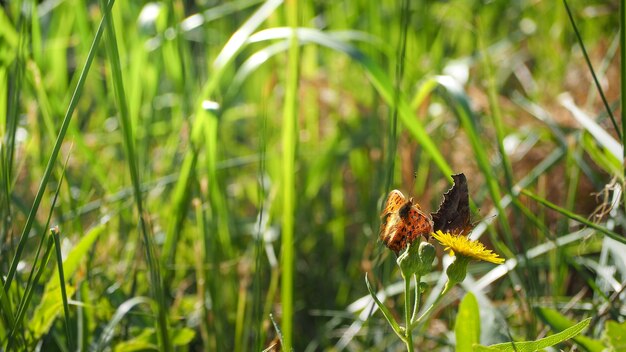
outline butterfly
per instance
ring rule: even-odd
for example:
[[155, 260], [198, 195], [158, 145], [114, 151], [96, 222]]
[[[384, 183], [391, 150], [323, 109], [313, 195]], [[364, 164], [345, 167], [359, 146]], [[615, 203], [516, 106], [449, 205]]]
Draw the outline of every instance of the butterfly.
[[420, 235], [428, 237], [433, 230], [433, 222], [429, 216], [421, 210], [419, 204], [413, 202], [413, 198], [407, 199], [399, 190], [394, 190], [389, 193], [386, 201], [385, 206], [381, 214], [381, 225], [379, 235], [380, 240], [389, 248], [397, 254], [402, 250], [406, 248], [408, 244], [416, 240]]
[[474, 227], [475, 223], [471, 223], [470, 216], [469, 199], [467, 181], [465, 174], [461, 173], [456, 175], [452, 175], [455, 184], [443, 195], [444, 198], [437, 211], [431, 214], [433, 222], [433, 232], [439, 231], [446, 232], [458, 235], [467, 235]]

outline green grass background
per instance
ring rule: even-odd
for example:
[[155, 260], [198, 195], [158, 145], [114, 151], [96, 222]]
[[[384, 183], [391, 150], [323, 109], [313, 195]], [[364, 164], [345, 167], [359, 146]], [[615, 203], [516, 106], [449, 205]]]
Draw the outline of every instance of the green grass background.
[[[621, 186], [624, 174], [621, 133], [608, 116], [563, 3], [552, 1], [212, 1], [108, 2], [78, 0], [2, 2], [0, 9], [0, 123], [2, 168], [0, 202], [0, 272], [2, 276], [0, 338], [3, 348], [53, 350], [263, 350], [281, 329], [284, 345], [299, 351], [332, 350], [402, 350], [402, 346], [379, 312], [373, 312], [363, 277], [370, 272], [375, 287], [387, 289], [386, 305], [401, 317], [402, 283], [391, 252], [378, 241], [379, 210], [386, 193], [396, 187], [415, 197], [424, 210], [435, 212], [453, 172], [467, 175], [476, 220], [484, 219], [473, 234], [509, 261], [506, 268], [478, 262], [470, 266], [470, 277], [413, 337], [420, 349], [453, 349], [456, 303], [465, 291], [476, 291], [483, 318], [482, 344], [543, 337], [556, 324], [537, 309], [552, 308], [575, 321], [594, 316], [587, 336], [599, 344], [605, 321], [623, 321], [622, 290], [626, 273]], [[609, 107], [620, 114], [620, 1], [573, 1], [567, 2]], [[428, 278], [433, 292], [442, 284], [438, 269]], [[60, 286], [57, 253], [62, 253], [65, 286]], [[60, 246], [55, 246], [47, 229], [58, 225]], [[546, 201], [560, 206], [557, 212], [547, 209]], [[444, 254], [441, 250], [435, 269], [441, 268]]]

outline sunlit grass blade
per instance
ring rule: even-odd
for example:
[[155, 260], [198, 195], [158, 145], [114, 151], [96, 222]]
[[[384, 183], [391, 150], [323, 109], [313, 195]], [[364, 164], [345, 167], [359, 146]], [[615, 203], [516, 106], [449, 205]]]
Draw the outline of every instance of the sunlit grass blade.
[[[484, 142], [484, 137], [481, 136], [477, 128], [478, 121], [470, 106], [469, 98], [465, 93], [462, 86], [450, 76], [439, 76], [435, 78], [443, 96], [450, 107], [459, 119], [470, 141], [475, 159], [485, 179], [488, 190], [492, 199], [502, 199], [502, 193], [496, 177], [493, 172]], [[498, 212], [498, 218], [502, 231], [503, 238], [509, 249], [514, 248], [512, 231], [504, 210], [499, 204], [499, 202], [495, 202], [495, 206]], [[500, 240], [492, 237], [492, 241], [497, 244]]]
[[[24, 291], [24, 295], [20, 302], [15, 322], [9, 320], [11, 332], [9, 338], [9, 345], [6, 349], [10, 349], [12, 341], [10, 340], [16, 335], [16, 329], [21, 328], [22, 321], [24, 317], [26, 310], [29, 306], [35, 287], [38, 283], [48, 261], [53, 241], [51, 237], [53, 235], [52, 230], [48, 230], [51, 218], [59, 197], [61, 187], [65, 178], [67, 166], [71, 154], [68, 152], [61, 174], [48, 214], [48, 216], [44, 227], [46, 232], [41, 235], [39, 244], [35, 253], [33, 266], [28, 278], [26, 287]], [[47, 238], [48, 246], [46, 251], [40, 262], [38, 268], [36, 265], [39, 258], [40, 252]], [[6, 310], [6, 313], [10, 313], [10, 310]], [[8, 309], [11, 309], [9, 304]]]
[[589, 71], [592, 76], [598, 92], [601, 98], [604, 105], [606, 111], [609, 116], [614, 128], [616, 133], [621, 140], [622, 138], [622, 134], [620, 129], [618, 126], [612, 111], [609, 105], [592, 65], [588, 54], [582, 38], [579, 32], [572, 14], [568, 4], [567, 0], [563, 0], [564, 5], [579, 44], [588, 67]]
[[5, 291], [8, 291], [14, 278], [17, 268], [19, 262], [26, 245], [28, 235], [33, 225], [38, 210], [55, 163], [73, 114], [83, 90], [84, 85], [90, 68], [96, 53], [104, 28], [104, 21], [107, 17], [115, 0], [110, 0], [105, 8], [104, 14], [92, 43], [87, 59], [80, 74], [79, 79], [66, 112], [58, 135], [54, 145], [36, 194], [21, 235], [6, 278], [5, 289], [0, 291], [0, 296], [4, 295]]
[[[50, 329], [62, 309], [62, 305], [61, 290], [59, 284], [60, 280], [58, 276], [58, 272], [54, 272], [52, 276], [47, 281], [38, 304], [35, 308], [29, 322], [29, 329], [34, 339], [39, 339], [51, 330]], [[95, 242], [106, 230], [106, 221], [102, 221], [99, 225], [94, 227], [81, 237], [80, 240], [67, 255], [63, 263], [64, 273], [69, 279], [78, 271], [80, 263], [88, 256], [89, 251], [93, 246]], [[66, 288], [68, 297], [72, 296], [76, 287], [67, 285]]]
[[146, 304], [147, 306], [151, 302], [148, 298], [139, 296], [130, 299], [120, 304], [113, 316], [106, 326], [102, 332], [98, 341], [93, 348], [94, 351], [104, 351], [105, 349], [110, 343], [113, 338], [115, 333], [115, 329], [126, 315], [129, 314], [132, 309], [141, 304]]
[[569, 110], [574, 118], [581, 124], [584, 129], [596, 139], [597, 143], [605, 148], [617, 159], [621, 158], [623, 146], [604, 129], [576, 105], [572, 97], [566, 93], [559, 96], [559, 101], [565, 108]]
[[[111, 18], [105, 16], [107, 31], [105, 43], [112, 73], [112, 78], [124, 143], [133, 189], [134, 199], [138, 214], [139, 227], [143, 240], [150, 277], [150, 288], [157, 307], [157, 328], [160, 347], [165, 351], [171, 351], [172, 347], [168, 330], [167, 305], [163, 290], [163, 285], [155, 245], [152, 239], [146, 218], [147, 214], [144, 209], [141, 191], [141, 185], [138, 167], [138, 160], [135, 150], [135, 143], [132, 128], [132, 118], [129, 114], [125, 92], [117, 43], [115, 27]], [[105, 0], [101, 0], [101, 8], [106, 9]]]
[[11, 350], [12, 346], [17, 343], [17, 334], [19, 333], [16, 328], [21, 327], [21, 323], [25, 315], [27, 306], [29, 306], [33, 296], [33, 291], [32, 287], [38, 283], [45, 269], [52, 251], [54, 244], [53, 238], [51, 236], [47, 236], [47, 245], [38, 267], [34, 275], [31, 288], [27, 289], [23, 298], [23, 302], [18, 311], [15, 319], [15, 323], [9, 336], [8, 336], [6, 349]]
[[[294, 304], [293, 300], [295, 253], [296, 249], [294, 244], [296, 207], [295, 201], [296, 191], [295, 175], [296, 169], [297, 127], [297, 108], [300, 52], [297, 35], [292, 35], [288, 52], [288, 62], [286, 70], [285, 95], [283, 109], [282, 134], [282, 165], [281, 184], [282, 208], [281, 267], [282, 271], [281, 280], [281, 290], [283, 345], [284, 350], [290, 351], [293, 347]], [[294, 1], [288, 1], [285, 8], [291, 29], [294, 33], [297, 29], [299, 14], [298, 3]]]
[[613, 239], [622, 243], [626, 244], [626, 239], [620, 235], [581, 216], [571, 212], [538, 196], [525, 189], [521, 189], [520, 193], [525, 195], [533, 199], [543, 205], [553, 210], [554, 210], [567, 217], [596, 230]]
[[[335, 37], [331, 34], [311, 28], [299, 28], [295, 33], [300, 41], [306, 41], [320, 45], [348, 55], [363, 67], [372, 84], [387, 104], [394, 108], [396, 101], [394, 100], [395, 88], [388, 76], [377, 63], [355, 47]], [[444, 175], [451, 175], [453, 171], [439, 149], [430, 137], [420, 120], [415, 118], [415, 114], [403, 93], [397, 97], [397, 107], [400, 120], [415, 139], [428, 154], [432, 157], [433, 161]], [[250, 37], [250, 42], [274, 39], [288, 39], [293, 34], [289, 28], [270, 28], [256, 33]]]
[[[395, 61], [396, 65], [395, 74], [395, 85], [393, 97], [393, 103], [390, 116], [388, 120], [388, 130], [386, 142], [386, 174], [384, 186], [385, 191], [392, 188], [397, 148], [398, 130], [398, 109], [402, 86], [402, 82], [404, 74], [404, 67], [406, 56], [406, 46], [408, 27], [411, 12], [407, 1], [402, 1], [400, 11], [401, 16], [400, 25], [400, 37], [396, 46], [396, 54]], [[407, 348], [411, 351], [412, 347], [412, 343], [411, 334], [408, 334]]]
[[[622, 116], [622, 160], [626, 160], [626, 109], [624, 108], [626, 105], [626, 33], [626, 11], [624, 1], [621, 1], [619, 9], [619, 31], [620, 75], [620, 97]], [[622, 209], [626, 209], [626, 193], [622, 187]], [[623, 179], [626, 180], [626, 165], [624, 165], [622, 175]]]
[[71, 330], [70, 315], [68, 301], [68, 296], [66, 290], [65, 277], [63, 267], [63, 261], [61, 251], [61, 246], [59, 238], [60, 234], [59, 228], [56, 227], [50, 230], [50, 234], [52, 237], [54, 242], [57, 264], [59, 280], [60, 283], [59, 286], [61, 290], [61, 295], [63, 306], [65, 318], [65, 326], [67, 343], [69, 351], [74, 350], [75, 343], [72, 335]]

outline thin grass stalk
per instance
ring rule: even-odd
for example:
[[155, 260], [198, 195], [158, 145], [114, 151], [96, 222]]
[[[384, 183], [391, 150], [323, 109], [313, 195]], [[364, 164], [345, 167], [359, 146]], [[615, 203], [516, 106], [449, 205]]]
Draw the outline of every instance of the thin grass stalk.
[[197, 291], [198, 299], [201, 309], [201, 322], [199, 328], [204, 350], [214, 350], [216, 346], [211, 346], [209, 325], [208, 323], [210, 315], [207, 303], [209, 299], [210, 295], [208, 290], [209, 268], [205, 265], [208, 251], [208, 247], [205, 228], [202, 202], [198, 199], [194, 199], [193, 204], [196, 220], [196, 227], [195, 231], [201, 235], [202, 243], [197, 253], [198, 257], [196, 260], [196, 279], [198, 288]]
[[[12, 80], [10, 77], [7, 83], [8, 92], [6, 100], [6, 117], [2, 122], [1, 132], [6, 127], [1, 145], [2, 167], [0, 171], [2, 179], [3, 197], [6, 202], [0, 214], [2, 216], [3, 226], [0, 236], [0, 243], [7, 243], [7, 238], [10, 232], [12, 220], [11, 210], [12, 206], [11, 201], [13, 161], [15, 153], [15, 146], [17, 127], [19, 123], [19, 105], [20, 101], [21, 85], [24, 79], [24, 65], [27, 39], [26, 30], [26, 18], [18, 17], [18, 25], [20, 29], [20, 34], [18, 38], [18, 48], [14, 64], [14, 68], [10, 70], [8, 77], [14, 76]], [[0, 246], [0, 255], [4, 267], [9, 256], [2, 253], [4, 246]], [[4, 289], [0, 292], [0, 296], [4, 294]], [[6, 309], [10, 311], [10, 304]], [[23, 4], [19, 3], [20, 9]], [[7, 290], [11, 287], [9, 283]], [[9, 320], [13, 320], [12, 316]]]
[[[270, 278], [266, 296], [265, 301], [263, 307], [263, 312], [262, 317], [270, 317], [275, 303], [276, 295], [279, 289], [280, 279], [280, 268], [275, 261], [271, 267]], [[262, 331], [262, 342], [266, 336], [265, 331]]]
[[253, 305], [252, 320], [255, 325], [256, 335], [254, 350], [261, 350], [264, 340], [261, 289], [262, 277], [262, 251], [264, 242], [264, 236], [263, 229], [264, 223], [266, 190], [265, 185], [266, 161], [267, 137], [267, 120], [268, 110], [267, 103], [270, 94], [269, 85], [265, 85], [261, 93], [262, 103], [261, 113], [259, 117], [260, 129], [258, 149], [259, 151], [259, 159], [257, 181], [257, 195], [259, 211], [257, 222], [257, 235], [255, 243], [254, 256], [255, 263], [254, 267], [253, 288]]
[[504, 125], [502, 119], [502, 113], [498, 101], [496, 87], [496, 81], [490, 54], [486, 48], [483, 40], [481, 23], [479, 20], [478, 25], [479, 29], [478, 38], [478, 44], [480, 49], [483, 54], [483, 67], [487, 80], [487, 86], [488, 100], [493, 124], [496, 134], [497, 144], [501, 159], [508, 191], [510, 193], [514, 183], [513, 174], [511, 164], [505, 149], [503, 141], [505, 136]]
[[594, 229], [615, 240], [622, 243], [626, 244], [626, 239], [618, 234], [583, 217], [579, 215], [573, 213], [550, 202], [545, 199], [538, 196], [525, 189], [521, 189], [519, 192], [533, 199], [541, 204], [566, 216], [589, 227]]
[[298, 25], [298, 2], [294, 0], [289, 0], [284, 4], [288, 20], [288, 24], [293, 30], [289, 46], [285, 88], [285, 99], [283, 111], [282, 138], [283, 157], [282, 170], [282, 198], [283, 202], [282, 217], [282, 249], [281, 264], [282, 272], [281, 291], [283, 350], [291, 352], [293, 345], [293, 290], [295, 249], [294, 244], [295, 202], [295, 170], [297, 139], [296, 135], [298, 79], [299, 72], [299, 44], [296, 32]]
[[[15, 340], [14, 336], [18, 332], [16, 327], [20, 326], [20, 323], [25, 315], [26, 309], [30, 303], [33, 295], [33, 291], [32, 288], [26, 291], [23, 299], [23, 303], [18, 311], [13, 328], [9, 336], [6, 348], [7, 351], [11, 351]], [[48, 239], [46, 249], [43, 255], [38, 268], [34, 276], [33, 282], [33, 286], [38, 283], [45, 269], [47, 263], [51, 254], [54, 243], [52, 237], [48, 235]], [[23, 332], [22, 330], [19, 331]]]
[[[476, 117], [470, 107], [464, 91], [461, 95], [461, 91], [455, 92], [456, 87], [451, 86], [445, 86], [446, 90], [444, 97], [448, 102], [460, 121], [468, 137], [478, 165], [485, 179], [491, 198], [495, 200], [502, 198], [499, 184], [494, 176], [485, 147], [475, 125]], [[499, 214], [498, 219], [504, 234], [504, 238], [509, 249], [514, 248], [511, 228], [509, 223], [505, 216], [506, 212], [499, 202], [495, 202], [495, 206]], [[494, 236], [490, 239], [496, 244], [500, 242]], [[510, 256], [510, 249], [506, 253]]]
[[[5, 174], [5, 195], [7, 198], [7, 210], [10, 210], [10, 195], [12, 174], [15, 152], [16, 133], [19, 122], [19, 111], [21, 87], [25, 77], [24, 71], [25, 67], [24, 63], [27, 50], [28, 37], [27, 29], [28, 17], [33, 15], [31, 11], [19, 12], [25, 16], [19, 16], [17, 25], [20, 29], [20, 34], [18, 37], [18, 49], [15, 57], [14, 68], [10, 71], [14, 78], [9, 80], [7, 115], [5, 122], [6, 126], [2, 150], [4, 166], [3, 171]], [[20, 0], [19, 8], [23, 8]]]
[[[620, 3], [620, 79], [620, 89], [621, 111], [623, 159], [623, 178], [626, 179], [626, 107], [626, 32], [626, 0], [621, 0]], [[626, 209], [626, 192], [624, 192], [624, 187], [622, 184], [622, 191], [623, 201], [622, 210]]]
[[[41, 259], [39, 268], [37, 269], [36, 264], [42, 249], [44, 243], [46, 239], [51, 240], [46, 234], [49, 233], [48, 228], [54, 209], [56, 205], [62, 184], [65, 177], [65, 172], [69, 159], [70, 153], [66, 158], [60, 178], [52, 201], [46, 222], [44, 227], [46, 230], [42, 235], [34, 257], [34, 263], [31, 271], [29, 275], [23, 297], [18, 306], [17, 315], [15, 321], [9, 321], [9, 328], [11, 329], [10, 338], [15, 335], [15, 330], [21, 327], [21, 324], [23, 317], [32, 297], [33, 289], [37, 284], [40, 276], [48, 261], [49, 252]], [[50, 251], [49, 247], [46, 251]]]
[[[191, 128], [191, 138], [199, 147], [203, 143], [215, 143], [215, 138], [203, 138], [202, 133], [209, 133], [209, 135], [216, 135], [217, 131], [213, 126], [205, 126], [207, 120], [217, 126], [216, 117], [210, 112], [203, 108], [203, 101], [214, 99], [215, 92], [219, 87], [220, 80], [229, 68], [236, 55], [245, 44], [246, 40], [274, 11], [281, 4], [283, 0], [271, 0], [265, 2], [237, 31], [222, 49], [219, 55], [213, 63], [211, 75], [202, 88], [196, 104], [195, 114], [196, 118]], [[228, 258], [230, 253], [230, 240], [227, 227], [228, 215], [224, 206], [225, 202], [224, 197], [220, 194], [221, 190], [217, 185], [213, 176], [211, 163], [212, 159], [216, 162], [217, 157], [212, 157], [216, 147], [206, 145], [207, 157], [210, 179], [214, 187], [210, 188], [213, 209], [217, 209], [219, 218], [219, 227], [218, 232]], [[175, 258], [177, 238], [179, 229], [176, 224], [168, 229], [164, 248], [166, 264]], [[186, 202], [189, 202], [183, 197], [175, 198], [174, 207], [185, 213], [189, 206]], [[188, 177], [180, 177], [175, 188], [183, 190], [192, 180]], [[199, 149], [193, 148], [185, 155], [186, 159], [198, 157]], [[165, 281], [167, 287], [169, 280]], [[193, 175], [189, 172], [186, 176]], [[182, 227], [182, 219], [179, 226]]]
[[33, 225], [38, 210], [51, 174], [73, 114], [83, 90], [86, 79], [101, 39], [104, 28], [104, 22], [110, 15], [110, 10], [115, 0], [110, 0], [105, 7], [104, 14], [90, 48], [87, 59], [79, 77], [78, 82], [74, 91], [64, 118], [50, 157], [47, 164], [32, 206], [21, 234], [15, 254], [12, 260], [3, 290], [0, 290], [0, 299], [10, 287], [13, 280], [26, 243], [27, 238]]
[[585, 47], [584, 43], [576, 25], [576, 24], [570, 9], [566, 0], [563, 0], [564, 5], [575, 34], [580, 46], [587, 65], [600, 96], [606, 110], [609, 116], [615, 130], [619, 137], [619, 139], [623, 139], [623, 133], [621, 133], [611, 109], [605, 96], [598, 79], [596, 75]]
[[240, 352], [245, 350], [245, 342], [243, 337], [244, 333], [245, 317], [247, 294], [247, 280], [243, 279], [240, 283], [238, 291], [236, 314], [235, 315], [235, 322], [234, 347], [233, 351]]
[[[401, 20], [400, 37], [397, 44], [396, 51], [395, 89], [393, 95], [393, 107], [389, 124], [387, 151], [387, 175], [385, 185], [385, 190], [390, 189], [393, 183], [393, 179], [395, 168], [395, 160], [397, 145], [398, 107], [401, 94], [402, 84], [402, 78], [404, 74], [404, 61], [406, 54], [406, 43], [408, 23], [410, 16], [408, 1], [402, 1], [400, 10], [401, 16]], [[384, 202], [384, 198], [380, 201]]]
[[[146, 214], [143, 208], [141, 192], [141, 185], [135, 152], [132, 128], [125, 94], [114, 24], [110, 16], [106, 16], [107, 36], [105, 44], [111, 68], [114, 91], [118, 105], [120, 122], [130, 171], [134, 197], [138, 213], [140, 229], [143, 238], [151, 281], [150, 289], [157, 306], [157, 328], [160, 348], [164, 351], [172, 351], [168, 330], [167, 311], [167, 304], [164, 296], [159, 266], [151, 236], [147, 225]], [[106, 4], [101, 0], [101, 5], [104, 9]]]
[[75, 343], [72, 336], [71, 329], [70, 316], [68, 300], [65, 284], [65, 279], [63, 267], [63, 261], [62, 257], [60, 239], [59, 241], [60, 233], [59, 229], [60, 228], [56, 227], [50, 230], [54, 242], [60, 283], [61, 294], [64, 311], [66, 336], [68, 348], [69, 351], [73, 351]]

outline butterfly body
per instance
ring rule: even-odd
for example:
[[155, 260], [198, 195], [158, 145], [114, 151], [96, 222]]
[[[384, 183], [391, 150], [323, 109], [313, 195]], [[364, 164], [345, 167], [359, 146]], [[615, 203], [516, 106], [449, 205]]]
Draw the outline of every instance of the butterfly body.
[[428, 237], [433, 230], [433, 223], [430, 217], [423, 212], [418, 204], [413, 201], [413, 198], [406, 199], [404, 195], [398, 190], [393, 190], [389, 194], [381, 215], [382, 220], [379, 237], [383, 243], [397, 254], [402, 250], [410, 243], [416, 240], [420, 235]]

